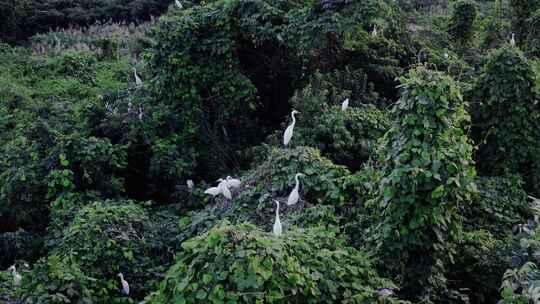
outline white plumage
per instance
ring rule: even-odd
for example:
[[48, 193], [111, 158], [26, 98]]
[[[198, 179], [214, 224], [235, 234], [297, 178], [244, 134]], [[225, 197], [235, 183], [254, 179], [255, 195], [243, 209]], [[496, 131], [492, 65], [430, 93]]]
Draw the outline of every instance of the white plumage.
[[346, 98], [343, 102], [341, 108], [341, 109], [343, 112], [347, 110], [349, 106], [349, 98]]
[[516, 43], [515, 39], [515, 35], [516, 34], [512, 33], [510, 43], [512, 47], [515, 47]]
[[238, 179], [232, 178], [231, 176], [227, 176], [226, 178], [227, 184], [228, 182], [229, 187], [235, 188], [239, 188], [241, 185], [241, 181]]
[[180, 9], [184, 8], [183, 7], [182, 3], [178, 0], [175, 0], [175, 2], [176, 6]]
[[190, 178], [189, 181], [188, 179], [186, 183], [188, 188], [189, 189], [193, 189], [194, 187], [194, 183]]
[[135, 67], [133, 68], [135, 80], [137, 86], [142, 86], [143, 84], [143, 83], [140, 77], [138, 76], [136, 68]]
[[13, 281], [13, 283], [15, 287], [19, 287], [21, 285], [22, 277], [17, 271], [15, 265], [13, 265], [7, 269], [9, 270], [7, 271], [12, 271]]
[[214, 196], [214, 197], [220, 194], [221, 193], [221, 189], [218, 187], [212, 187], [210, 188], [206, 189], [204, 193], [207, 194]]
[[300, 113], [298, 111], [294, 110], [291, 112], [292, 122], [286, 129], [284, 133], [283, 142], [284, 145], [287, 146], [292, 138], [293, 136], [294, 128], [296, 121], [294, 114]]
[[376, 25], [374, 25], [371, 35], [374, 37], [378, 35], [376, 34], [378, 34]]
[[129, 284], [124, 278], [122, 273], [119, 273], [118, 275], [120, 278], [121, 283], [122, 287], [122, 291], [124, 294], [129, 296], [130, 290]]
[[276, 200], [275, 202], [277, 206], [276, 207], [275, 221], [273, 227], [273, 234], [277, 236], [280, 236], [282, 233], [282, 227], [279, 216], [279, 201]]
[[229, 189], [229, 185], [227, 181], [227, 180], [220, 179], [220, 184], [219, 182], [218, 188], [220, 188], [220, 191], [223, 196], [228, 199], [232, 199], [232, 195]]
[[303, 177], [304, 175], [300, 173], [297, 173], [295, 176], [295, 181], [296, 183], [294, 188], [289, 195], [287, 202], [287, 205], [293, 205], [297, 203], [299, 199], [299, 182], [298, 178], [301, 176]]

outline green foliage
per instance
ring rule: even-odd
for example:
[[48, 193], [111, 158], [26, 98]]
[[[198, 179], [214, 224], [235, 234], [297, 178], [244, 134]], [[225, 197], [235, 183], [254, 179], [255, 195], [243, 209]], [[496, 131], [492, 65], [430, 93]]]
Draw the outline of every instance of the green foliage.
[[165, 237], [159, 236], [164, 232], [159, 232], [163, 227], [157, 229], [153, 227], [153, 220], [143, 208], [129, 201], [125, 202], [104, 201], [88, 204], [77, 211], [72, 221], [62, 232], [49, 241], [50, 250], [53, 255], [57, 255], [63, 259], [69, 257], [72, 262], [77, 264], [85, 274], [94, 278], [99, 282], [92, 290], [101, 301], [111, 300], [119, 296], [119, 281], [117, 274], [122, 272], [131, 285], [133, 298], [140, 298], [155, 287], [157, 277], [154, 275], [161, 272], [171, 258], [168, 251], [170, 244]]
[[471, 41], [474, 34], [474, 23], [477, 17], [478, 13], [478, 9], [476, 3], [470, 0], [460, 0], [453, 3], [453, 12], [449, 22], [449, 26], [448, 30], [451, 38], [457, 43], [462, 46]]
[[525, 45], [526, 53], [529, 56], [533, 57], [540, 58], [540, 8], [530, 16], [527, 22], [528, 28]]
[[525, 189], [533, 193], [538, 193], [540, 177], [540, 165], [538, 158], [540, 147], [538, 140], [540, 136], [540, 113], [535, 90], [535, 74], [523, 53], [515, 48], [505, 47], [493, 52], [471, 91], [474, 117], [473, 122], [473, 132], [475, 140], [480, 146], [476, 156], [479, 170], [483, 175], [503, 175], [507, 172], [520, 174], [525, 182]]
[[[337, 89], [320, 74], [316, 74], [308, 86], [294, 95], [291, 101], [293, 108], [300, 109], [301, 113], [297, 115], [298, 123], [295, 127], [293, 145], [301, 145], [317, 147], [325, 157], [329, 158], [336, 163], [344, 165], [353, 170], [359, 169], [362, 164], [374, 154], [376, 141], [383, 136], [389, 127], [390, 123], [386, 113], [371, 105], [362, 103], [362, 99], [353, 99], [346, 95], [348, 91], [340, 92], [340, 94], [334, 93]], [[341, 104], [345, 98], [350, 98], [350, 106], [346, 112], [341, 112]], [[275, 141], [281, 143], [282, 130], [275, 137], [280, 139]]]
[[526, 35], [528, 31], [528, 26], [527, 21], [532, 15], [536, 10], [540, 8], [540, 1], [536, 0], [510, 0], [509, 5], [512, 11], [512, 25], [514, 32], [515, 30], [517, 44], [521, 46], [525, 40]]
[[435, 72], [420, 66], [409, 72], [408, 76], [401, 79], [402, 96], [392, 109], [395, 123], [385, 137], [385, 141], [380, 152], [380, 161], [382, 165], [382, 176], [377, 199], [381, 212], [381, 225], [378, 229], [378, 247], [384, 259], [394, 271], [400, 272], [403, 277], [404, 293], [410, 297], [421, 298], [427, 301], [433, 300], [436, 292], [445, 289], [445, 266], [452, 257], [450, 242], [459, 236], [460, 226], [458, 208], [460, 204], [467, 201], [474, 187], [473, 178], [475, 174], [472, 159], [472, 147], [461, 126], [468, 121], [469, 117], [464, 107], [459, 89], [451, 78], [439, 72]]
[[71, 303], [101, 303], [93, 289], [97, 283], [95, 279], [86, 275], [80, 267], [68, 257], [61, 258], [55, 255], [51, 255], [45, 259], [41, 260], [34, 265], [31, 272], [24, 273], [23, 285], [20, 291], [25, 297], [25, 303], [31, 304], [52, 303], [50, 304]]
[[6, 16], [0, 22], [0, 40], [7, 41], [16, 41], [24, 39], [37, 33], [60, 27], [77, 26], [87, 26], [94, 23], [110, 21], [137, 22], [147, 20], [165, 11], [170, 3], [156, 0], [138, 0], [134, 1], [120, 0], [99, 0], [87, 1], [83, 0], [67, 1], [46, 0], [42, 1], [32, 0], [1, 0], [0, 5], [2, 16]]
[[224, 222], [206, 234], [187, 241], [182, 245], [183, 249], [178, 255], [176, 264], [170, 268], [157, 293], [151, 299], [148, 303], [164, 303], [168, 302], [189, 303], [205, 302], [214, 303], [353, 303], [398, 303], [390, 298], [378, 299], [377, 289], [394, 287], [389, 281], [380, 278], [373, 269], [369, 260], [365, 253], [345, 246], [333, 232], [322, 228], [288, 231], [280, 237], [264, 232], [249, 224], [234, 226]]
[[471, 303], [493, 303], [499, 299], [498, 292], [501, 278], [506, 270], [508, 263], [514, 251], [515, 238], [512, 233], [517, 224], [526, 223], [528, 219], [532, 218], [533, 204], [521, 187], [523, 182], [516, 176], [508, 177], [480, 177], [475, 180], [478, 188], [478, 192], [470, 203], [462, 204], [460, 212], [463, 223], [463, 233], [454, 245], [456, 251], [454, 263], [450, 268], [448, 278], [452, 288], [456, 290], [462, 290], [469, 298]]

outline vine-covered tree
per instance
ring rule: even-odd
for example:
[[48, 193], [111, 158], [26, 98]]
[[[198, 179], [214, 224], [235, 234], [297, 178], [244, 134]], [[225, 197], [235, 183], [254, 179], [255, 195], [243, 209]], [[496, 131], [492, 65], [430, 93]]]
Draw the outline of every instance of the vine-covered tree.
[[381, 213], [381, 224], [378, 237], [378, 247], [385, 261], [393, 272], [403, 277], [403, 295], [428, 302], [435, 301], [435, 295], [445, 289], [445, 276], [446, 266], [452, 258], [451, 241], [456, 238], [460, 230], [460, 222], [458, 214], [458, 206], [469, 199], [470, 194], [474, 187], [473, 179], [475, 174], [472, 158], [472, 146], [461, 125], [469, 120], [459, 88], [450, 76], [419, 66], [409, 72], [408, 76], [401, 78], [401, 97], [392, 109], [394, 124], [386, 135], [380, 154], [382, 169], [377, 201], [380, 205]]
[[507, 46], [493, 52], [473, 88], [471, 99], [474, 103], [474, 135], [476, 142], [480, 145], [476, 157], [479, 171], [484, 175], [503, 175], [509, 172], [521, 174], [525, 182], [525, 188], [534, 193], [539, 193], [540, 177], [540, 164], [538, 158], [540, 147], [538, 140], [540, 136], [540, 105], [538, 105], [535, 91], [535, 75], [528, 61], [520, 50]]

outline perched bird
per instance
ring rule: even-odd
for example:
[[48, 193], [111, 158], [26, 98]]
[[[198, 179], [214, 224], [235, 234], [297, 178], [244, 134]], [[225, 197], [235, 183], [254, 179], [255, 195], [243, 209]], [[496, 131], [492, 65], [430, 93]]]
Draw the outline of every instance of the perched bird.
[[183, 9], [183, 5], [182, 4], [179, 0], [175, 0], [175, 3], [176, 5], [179, 9]]
[[444, 53], [443, 55], [445, 60], [448, 60], [449, 58], [449, 54], [448, 53]]
[[344, 112], [348, 109], [349, 105], [349, 98], [346, 98], [343, 102], [341, 108], [342, 111]]
[[206, 194], [212, 195], [214, 197], [220, 194], [221, 193], [221, 189], [218, 185], [218, 187], [213, 187], [209, 188], [203, 192]]
[[516, 34], [512, 33], [510, 41], [511, 46], [514, 47], [515, 47], [516, 44], [515, 35]]
[[133, 68], [135, 80], [137, 86], [142, 86], [143, 84], [143, 83], [139, 76], [138, 76], [136, 68], [135, 67]]
[[371, 35], [374, 37], [378, 35], [376, 34], [378, 34], [376, 25], [374, 25], [373, 29], [371, 33]]
[[230, 176], [227, 176], [226, 178], [227, 184], [228, 182], [229, 187], [235, 188], [239, 188], [241, 185], [241, 181], [239, 179], [235, 179]]
[[304, 176], [304, 174], [298, 173], [295, 176], [295, 181], [296, 183], [294, 188], [291, 192], [289, 196], [287, 201], [287, 205], [293, 205], [297, 203], [299, 199], [299, 182], [298, 178]]
[[377, 291], [377, 295], [380, 297], [385, 297], [392, 296], [394, 294], [393, 290], [386, 288], [382, 288]]
[[189, 181], [188, 179], [186, 183], [188, 188], [189, 189], [193, 189], [194, 187], [194, 183], [190, 178]]
[[230, 200], [231, 198], [232, 200], [232, 195], [229, 189], [230, 185], [229, 187], [228, 181], [220, 178], [218, 181], [220, 182], [218, 185], [219, 190], [220, 188], [220, 193], [223, 194], [224, 197]]
[[7, 271], [12, 271], [13, 281], [14, 286], [18, 287], [21, 285], [22, 277], [17, 271], [15, 265], [13, 265], [7, 269], [9, 270]]
[[275, 221], [273, 227], [273, 234], [276, 236], [280, 236], [282, 233], [282, 227], [279, 216], [279, 201], [276, 200], [275, 202], [277, 206], [276, 209]]
[[125, 295], [129, 296], [130, 290], [129, 284], [128, 283], [124, 278], [122, 273], [119, 273], [118, 275], [120, 278], [121, 283], [122, 287], [122, 291]]
[[287, 146], [292, 138], [294, 130], [294, 125], [295, 127], [296, 120], [294, 115], [300, 113], [300, 112], [294, 110], [291, 112], [292, 122], [286, 129], [284, 133], [283, 142], [284, 145]]

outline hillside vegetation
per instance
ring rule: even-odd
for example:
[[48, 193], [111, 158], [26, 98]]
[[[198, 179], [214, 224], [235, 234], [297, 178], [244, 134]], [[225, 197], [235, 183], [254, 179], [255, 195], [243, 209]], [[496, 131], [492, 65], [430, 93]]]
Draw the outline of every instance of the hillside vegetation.
[[[0, 243], [0, 303], [43, 304], [78, 303], [116, 304], [245, 303], [376, 303], [521, 304], [540, 303], [540, 0], [455, 0], [451, 1], [403, 0], [213, 0], [205, 1], [109, 0], [0, 0]], [[294, 126], [289, 143], [285, 130]]]

